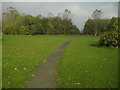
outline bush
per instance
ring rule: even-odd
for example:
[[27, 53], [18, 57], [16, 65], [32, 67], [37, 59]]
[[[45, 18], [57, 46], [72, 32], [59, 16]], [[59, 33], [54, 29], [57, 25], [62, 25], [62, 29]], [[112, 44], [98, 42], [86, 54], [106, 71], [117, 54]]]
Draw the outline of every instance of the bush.
[[102, 46], [108, 46], [119, 47], [118, 39], [118, 35], [120, 35], [120, 33], [118, 33], [114, 31], [112, 32], [105, 32], [105, 33], [101, 35], [101, 37], [99, 41], [99, 45]]

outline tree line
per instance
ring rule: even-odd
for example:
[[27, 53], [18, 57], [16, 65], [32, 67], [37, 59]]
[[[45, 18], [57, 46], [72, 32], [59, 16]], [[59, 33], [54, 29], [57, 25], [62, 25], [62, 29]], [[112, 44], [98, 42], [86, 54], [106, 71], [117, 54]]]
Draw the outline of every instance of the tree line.
[[88, 19], [86, 23], [85, 24], [83, 32], [85, 34], [93, 35], [97, 36], [95, 35], [100, 35], [104, 33], [105, 32], [109, 31], [113, 31], [114, 27], [117, 26], [117, 22], [118, 18], [114, 17], [111, 19]]
[[92, 19], [88, 19], [85, 24], [84, 28], [83, 33], [87, 35], [93, 35], [97, 36], [98, 35], [100, 36], [99, 45], [104, 46], [104, 45], [107, 46], [120, 47], [119, 41], [120, 31], [119, 27], [117, 26], [119, 26], [119, 22], [118, 22], [120, 19], [120, 18], [116, 17], [112, 17], [111, 19], [101, 19], [102, 12], [101, 10], [97, 10], [97, 9], [93, 12], [92, 16], [93, 14], [93, 18]]
[[91, 35], [95, 35], [95, 36], [103, 34], [104, 32], [113, 31], [114, 31], [115, 27], [119, 26], [118, 25], [118, 18], [117, 17], [113, 17], [110, 19], [103, 19], [101, 18], [102, 14], [102, 11], [101, 10], [97, 10], [97, 9], [93, 12], [92, 16], [93, 18], [87, 20], [84, 26], [83, 33], [86, 34]]
[[58, 35], [62, 34], [66, 35], [73, 34], [79, 34], [79, 30], [76, 25], [73, 24], [71, 18], [71, 11], [70, 11], [66, 9], [63, 14], [62, 16], [59, 12], [57, 16], [53, 16], [53, 14], [51, 13], [48, 14], [48, 17], [44, 17], [41, 15], [36, 16], [26, 15], [20, 15], [18, 11], [14, 8], [13, 7], [9, 7], [8, 9], [7, 7], [7, 12], [4, 12], [3, 15], [3, 34], [12, 35], [46, 35], [44, 34], [53, 35]]
[[0, 19], [0, 35], [2, 32], [2, 21]]

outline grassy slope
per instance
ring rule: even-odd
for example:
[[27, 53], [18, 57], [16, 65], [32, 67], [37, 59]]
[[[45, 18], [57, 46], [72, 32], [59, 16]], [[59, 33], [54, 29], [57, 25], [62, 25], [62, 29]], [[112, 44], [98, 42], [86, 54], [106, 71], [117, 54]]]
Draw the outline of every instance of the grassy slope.
[[58, 47], [70, 39], [74, 37], [72, 36], [3, 36], [3, 78], [3, 88], [20, 88], [24, 87], [24, 86], [28, 79], [30, 79], [30, 78], [38, 66], [46, 60], [47, 60], [48, 56], [54, 52]]
[[95, 43], [98, 42], [99, 38], [97, 37], [87, 36], [83, 36], [78, 39], [74, 41], [67, 47], [61, 62], [59, 66], [58, 73], [57, 77], [59, 82], [59, 87], [64, 88], [85, 88], [100, 88], [117, 87], [118, 81], [117, 83], [118, 77], [118, 50], [113, 48], [99, 47], [95, 46]]

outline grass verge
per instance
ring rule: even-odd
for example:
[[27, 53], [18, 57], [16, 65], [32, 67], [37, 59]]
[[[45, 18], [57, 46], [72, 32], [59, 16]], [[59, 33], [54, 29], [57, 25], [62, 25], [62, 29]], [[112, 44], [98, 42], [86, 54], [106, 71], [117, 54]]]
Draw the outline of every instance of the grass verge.
[[2, 50], [3, 52], [2, 65], [3, 73], [2, 71], [3, 78], [2, 76], [3, 82], [3, 88], [23, 88], [24, 86], [31, 77], [34, 76], [34, 73], [38, 66], [42, 63], [46, 61], [48, 57], [49, 56], [58, 48], [64, 43], [72, 38], [74, 38], [74, 36], [51, 36], [47, 35], [39, 36], [11, 36], [3, 35], [3, 46]]
[[99, 39], [99, 37], [89, 36], [81, 36], [81, 37], [77, 39], [70, 43], [66, 49], [63, 57], [61, 58], [62, 60], [59, 66], [57, 75], [57, 79], [59, 83], [58, 84], [60, 88], [117, 88], [118, 86], [118, 49], [114, 48], [100, 47], [96, 46], [97, 43]]

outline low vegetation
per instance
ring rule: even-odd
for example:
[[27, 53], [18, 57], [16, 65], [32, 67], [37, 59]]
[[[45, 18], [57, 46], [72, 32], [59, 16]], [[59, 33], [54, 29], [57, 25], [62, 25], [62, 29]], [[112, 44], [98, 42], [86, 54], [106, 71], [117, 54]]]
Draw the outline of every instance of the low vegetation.
[[118, 86], [118, 49], [114, 48], [100, 47], [97, 46], [99, 38], [100, 37], [90, 36], [81, 36], [81, 37], [76, 40], [75, 40], [69, 44], [65, 51], [65, 52], [62, 58], [61, 58], [62, 60], [59, 66], [57, 76], [58, 86], [61, 88], [117, 88]]
[[99, 41], [99, 45], [103, 46], [106, 45], [104, 46], [109, 46], [118, 47], [119, 46], [118, 39], [118, 35], [120, 35], [120, 34], [119, 34], [116, 32], [107, 32], [103, 34], [102, 33], [100, 40]]
[[70, 39], [74, 37], [75, 36], [13, 36], [3, 35], [3, 39], [2, 60], [2, 71], [3, 69], [2, 76], [2, 82], [3, 88], [23, 88], [29, 79], [33, 76], [34, 76], [34, 73], [39, 65], [43, 63], [47, 60], [48, 56], [49, 56], [58, 48], [64, 43]]

